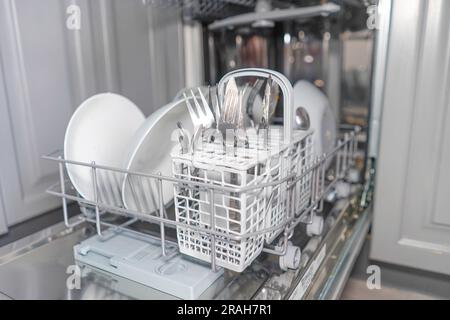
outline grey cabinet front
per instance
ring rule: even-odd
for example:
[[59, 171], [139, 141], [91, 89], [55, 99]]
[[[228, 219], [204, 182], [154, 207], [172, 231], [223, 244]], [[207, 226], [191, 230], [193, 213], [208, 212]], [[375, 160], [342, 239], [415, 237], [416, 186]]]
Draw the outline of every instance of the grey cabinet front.
[[[9, 226], [61, 205], [59, 200], [46, 194], [44, 190], [57, 180], [57, 166], [40, 159], [42, 155], [50, 153], [62, 147], [65, 129], [73, 111], [83, 100], [94, 94], [107, 91], [123, 94], [136, 103], [147, 115], [169, 101], [184, 84], [182, 41], [183, 30], [178, 12], [161, 11], [147, 6], [140, 0], [76, 0], [1, 0], [0, 5], [0, 155], [0, 180], [3, 205], [0, 211], [0, 233], [4, 219]], [[74, 11], [67, 8], [74, 5], [78, 6], [80, 15], [80, 29], [68, 27], [67, 20]]]
[[392, 2], [392, 13], [383, 98], [383, 110], [377, 170], [371, 257], [377, 260], [450, 275], [450, 74], [450, 0], [398, 0]]

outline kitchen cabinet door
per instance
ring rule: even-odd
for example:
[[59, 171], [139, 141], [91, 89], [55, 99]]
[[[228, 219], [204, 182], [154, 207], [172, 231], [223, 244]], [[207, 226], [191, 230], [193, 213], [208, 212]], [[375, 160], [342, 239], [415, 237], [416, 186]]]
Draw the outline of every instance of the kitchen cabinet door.
[[0, 60], [0, 146], [3, 150], [0, 153], [0, 235], [7, 232], [7, 225], [5, 203], [3, 199], [4, 194], [3, 192], [2, 181], [6, 181], [6, 164], [7, 158], [6, 156], [10, 150], [6, 148], [4, 150], [3, 147], [10, 146], [9, 139], [11, 138], [10, 134], [9, 119], [7, 110], [7, 106], [6, 93], [4, 89], [4, 81], [2, 65]]
[[3, 201], [0, 193], [0, 235], [1, 235], [7, 232], [8, 228], [7, 229], [6, 218], [5, 213], [3, 205]]
[[448, 203], [450, 196], [450, 0], [398, 0], [393, 2], [390, 34], [386, 68], [380, 142], [377, 169], [371, 258], [387, 262], [450, 275], [450, 207]]
[[11, 225], [60, 205], [60, 200], [45, 195], [45, 189], [56, 180], [56, 173], [52, 164], [41, 160], [41, 156], [61, 147], [65, 128], [74, 106], [74, 100], [72, 95], [65, 43], [64, 8], [55, 1], [7, 1], [0, 1], [0, 27], [2, 74], [2, 83], [3, 99], [0, 114], [5, 126], [2, 130], [1, 179], [3, 198], [7, 223]]
[[[83, 100], [94, 94], [108, 91], [123, 94], [136, 103], [147, 115], [169, 101], [184, 84], [182, 41], [182, 29], [180, 14], [147, 7], [141, 0], [38, 0], [1, 0], [0, 5], [0, 129], [2, 134], [0, 139], [0, 183], [7, 225], [12, 225], [59, 206], [61, 200], [45, 194], [45, 189], [57, 181], [57, 165], [40, 159], [42, 155], [48, 154], [62, 147], [65, 129], [74, 110]], [[75, 11], [67, 9], [71, 4], [79, 7], [80, 28], [69, 28], [66, 21]]]
[[7, 225], [5, 203], [3, 199], [4, 194], [3, 192], [2, 181], [6, 181], [7, 167], [8, 153], [12, 151], [8, 147], [12, 144], [8, 141], [11, 139], [9, 118], [8, 114], [6, 94], [5, 90], [3, 72], [2, 64], [0, 58], [0, 147], [3, 151], [0, 151], [0, 235], [7, 232]]

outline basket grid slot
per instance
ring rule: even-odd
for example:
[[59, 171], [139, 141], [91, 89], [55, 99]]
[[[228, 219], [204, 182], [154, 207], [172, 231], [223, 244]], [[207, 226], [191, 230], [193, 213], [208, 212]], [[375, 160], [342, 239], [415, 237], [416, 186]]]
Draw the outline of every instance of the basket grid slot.
[[[258, 188], [246, 192], [214, 191], [212, 199], [209, 188], [195, 188], [180, 184], [174, 188], [176, 203], [176, 217], [179, 222], [185, 223], [187, 227], [177, 226], [179, 247], [181, 252], [208, 262], [211, 262], [211, 234], [207, 232], [212, 229], [224, 235], [215, 235], [215, 259], [217, 264], [226, 268], [240, 272], [254, 260], [263, 249], [264, 243], [273, 241], [282, 231], [283, 224], [286, 220], [287, 214], [286, 205], [287, 183], [283, 182], [275, 185]], [[237, 152], [235, 157], [231, 157], [218, 151], [210, 151], [214, 146], [199, 150], [195, 154], [173, 155], [173, 176], [188, 181], [201, 182], [207, 184], [233, 188], [252, 186], [280, 180], [293, 170], [300, 171], [307, 161], [309, 135], [303, 135], [292, 146], [283, 148], [277, 153], [263, 152], [263, 157], [256, 157], [257, 152], [248, 152], [253, 158], [244, 156]], [[244, 238], [238, 241], [231, 239], [230, 235], [240, 236], [277, 226], [281, 227], [272, 231]], [[205, 232], [189, 229], [190, 226], [198, 226], [205, 229]], [[214, 219], [211, 219], [211, 207], [212, 203], [214, 210]], [[236, 165], [229, 167], [229, 162]], [[210, 225], [213, 220], [215, 225]], [[279, 145], [283, 145], [280, 139]]]

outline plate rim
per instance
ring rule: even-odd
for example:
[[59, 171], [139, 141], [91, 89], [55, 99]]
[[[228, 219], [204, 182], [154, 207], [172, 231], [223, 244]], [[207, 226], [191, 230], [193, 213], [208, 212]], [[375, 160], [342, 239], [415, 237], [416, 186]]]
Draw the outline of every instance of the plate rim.
[[[102, 93], [98, 93], [91, 96], [83, 101], [76, 109], [73, 113], [67, 125], [64, 137], [63, 155], [65, 160], [74, 161], [73, 159], [67, 159], [68, 134], [73, 126], [76, 119], [81, 112], [88, 107], [92, 100], [93, 100], [99, 97], [106, 96], [120, 97], [121, 98], [127, 100], [139, 111], [142, 116], [143, 121], [145, 121], [145, 116], [141, 109], [132, 101], [128, 98], [122, 95], [116, 93], [110, 92], [104, 92]], [[73, 186], [81, 197], [85, 199], [92, 200], [87, 197], [85, 193], [80, 191], [79, 183], [74, 179], [73, 175], [69, 169], [71, 164], [66, 162], [65, 165], [67, 174]]]
[[[146, 128], [145, 133], [140, 136], [139, 142], [133, 150], [129, 154], [128, 160], [123, 162], [125, 162], [125, 170], [129, 171], [136, 154], [144, 141], [157, 123], [173, 109], [179, 105], [185, 102], [185, 98], [179, 100], [173, 101], [158, 109], [147, 118], [142, 125], [146, 124], [149, 119], [154, 118], [150, 125]], [[124, 180], [123, 178], [121, 190], [122, 202], [125, 208], [129, 210], [127, 202], [126, 204], [125, 189], [125, 185], [129, 174], [125, 172]], [[165, 201], [164, 206], [166, 207], [173, 199]], [[189, 115], [187, 106], [184, 111]], [[140, 128], [136, 131], [137, 133]]]

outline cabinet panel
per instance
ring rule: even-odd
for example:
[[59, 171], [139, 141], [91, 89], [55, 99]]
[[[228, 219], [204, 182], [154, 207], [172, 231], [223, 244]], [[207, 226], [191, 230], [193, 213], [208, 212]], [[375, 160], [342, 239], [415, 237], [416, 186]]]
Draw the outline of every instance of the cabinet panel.
[[450, 2], [441, 0], [425, 1], [420, 0], [409, 1], [401, 0], [393, 2], [393, 7], [384, 94], [384, 100], [381, 135], [377, 172], [372, 250], [371, 254], [372, 258], [384, 261], [432, 271], [450, 274], [450, 210], [447, 202], [450, 195], [450, 129], [449, 101], [450, 75]]
[[[150, 9], [140, 0], [119, 1], [115, 0], [1, 0], [0, 5], [0, 101], [1, 130], [0, 181], [2, 187], [3, 203], [7, 224], [12, 225], [60, 205], [60, 200], [44, 193], [45, 189], [57, 180], [56, 165], [40, 159], [42, 155], [52, 152], [62, 147], [65, 129], [73, 111], [83, 100], [94, 94], [107, 91], [120, 93], [130, 98], [148, 115], [168, 101], [184, 83], [184, 72], [181, 53], [182, 35], [181, 19], [178, 13]], [[66, 27], [67, 7], [73, 4], [79, 5], [81, 12], [81, 30], [70, 30]]]
[[[450, 98], [449, 92], [447, 89], [445, 110], [443, 110], [442, 121], [440, 130], [443, 131], [439, 138], [441, 139], [440, 148], [441, 155], [438, 163], [437, 162], [436, 187], [434, 197], [432, 200], [433, 206], [431, 221], [433, 224], [440, 225], [450, 228], [450, 209], [449, 205], [450, 187], [450, 172], [449, 168], [450, 164]], [[450, 60], [450, 57], [446, 58]]]
[[0, 197], [0, 235], [1, 235], [7, 232], [8, 228], [7, 229], [6, 219], [6, 215], [3, 206], [3, 201]]
[[[5, 183], [11, 174], [10, 171], [15, 169], [15, 167], [11, 165], [14, 154], [14, 150], [11, 143], [12, 137], [7, 104], [7, 99], [4, 80], [4, 75], [1, 56], [1, 49], [0, 52], [0, 146], [1, 150], [0, 155], [0, 234], [7, 233], [6, 207], [6, 203], [3, 199], [6, 195], [2, 186], [2, 182]], [[4, 186], [7, 187], [8, 183]]]
[[[45, 187], [55, 180], [55, 172], [50, 164], [40, 160], [41, 155], [58, 148], [62, 143], [64, 129], [71, 113], [70, 109], [72, 105], [68, 81], [67, 61], [64, 49], [63, 22], [60, 12], [60, 6], [57, 0], [46, 0], [49, 6], [31, 5], [29, 1], [1, 1], [0, 33], [2, 41], [2, 64], [4, 72], [4, 89], [6, 93], [11, 132], [9, 153], [3, 157], [11, 156], [9, 161], [1, 165], [7, 180], [2, 184], [8, 224], [14, 224], [59, 204], [58, 199], [51, 199], [44, 193]], [[55, 119], [51, 123], [48, 119]]]

